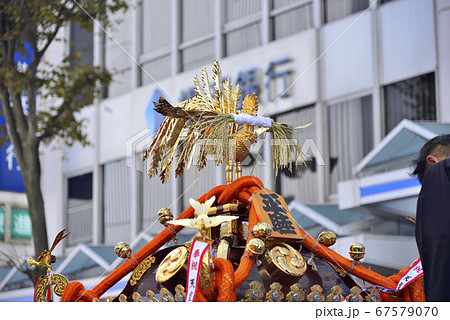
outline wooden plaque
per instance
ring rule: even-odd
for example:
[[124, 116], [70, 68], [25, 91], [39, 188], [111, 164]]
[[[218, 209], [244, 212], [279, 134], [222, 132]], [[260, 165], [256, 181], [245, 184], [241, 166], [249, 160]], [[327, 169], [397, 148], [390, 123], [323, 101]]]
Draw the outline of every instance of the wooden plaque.
[[269, 223], [271, 226], [273, 231], [270, 237], [286, 240], [292, 240], [297, 241], [302, 239], [302, 237], [296, 223], [293, 218], [283, 197], [272, 191], [266, 188], [254, 193], [252, 197], [252, 201], [254, 204], [259, 221]]

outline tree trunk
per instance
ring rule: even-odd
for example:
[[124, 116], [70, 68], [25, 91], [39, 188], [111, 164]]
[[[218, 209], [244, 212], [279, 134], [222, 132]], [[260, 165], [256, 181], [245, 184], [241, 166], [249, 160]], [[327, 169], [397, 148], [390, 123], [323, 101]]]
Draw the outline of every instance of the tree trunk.
[[[27, 147], [28, 152], [24, 153], [24, 157], [23, 161], [25, 165], [21, 170], [26, 193], [28, 202], [28, 208], [32, 225], [32, 229], [35, 259], [45, 250], [49, 249], [46, 224], [45, 212], [43, 195], [42, 195], [40, 182], [41, 178], [41, 174], [39, 154], [39, 145], [35, 137], [33, 137], [27, 140], [32, 141], [28, 149]], [[45, 269], [40, 268], [36, 268], [32, 276], [34, 284], [40, 275], [45, 274]]]

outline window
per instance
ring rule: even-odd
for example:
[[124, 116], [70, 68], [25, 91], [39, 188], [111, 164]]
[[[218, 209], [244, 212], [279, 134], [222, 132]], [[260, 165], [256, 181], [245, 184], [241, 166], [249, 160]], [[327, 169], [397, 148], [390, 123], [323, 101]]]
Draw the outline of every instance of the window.
[[343, 18], [347, 16], [366, 9], [369, 8], [369, 0], [324, 0], [323, 4], [324, 12], [324, 23], [330, 22], [336, 20]]
[[384, 90], [385, 100], [385, 118], [386, 134], [392, 130], [402, 119], [417, 120], [436, 120], [435, 80], [433, 73], [423, 75], [405, 80], [389, 85], [385, 86]]
[[112, 97], [126, 93], [130, 91], [132, 82], [131, 71], [131, 67], [132, 61], [129, 56], [128, 53], [132, 52], [131, 48], [132, 40], [132, 27], [131, 10], [128, 10], [124, 16], [115, 16], [111, 17], [111, 27], [105, 35], [104, 47], [105, 53], [105, 66], [112, 74], [112, 81], [109, 86], [107, 96]]
[[81, 27], [79, 23], [73, 21], [70, 25], [70, 55], [73, 56], [78, 55], [82, 63], [93, 66], [93, 39], [92, 22], [88, 22], [90, 25], [90, 30]]
[[338, 182], [350, 179], [353, 177], [352, 169], [373, 147], [372, 101], [372, 96], [366, 96], [364, 97], [328, 105], [329, 129], [329, 152], [330, 156], [328, 165], [330, 169], [330, 193], [333, 194], [337, 193], [337, 186]]
[[71, 236], [68, 238], [68, 245], [74, 245], [79, 243], [92, 241], [92, 226], [93, 204], [93, 177], [92, 173], [86, 173], [86, 174], [74, 177], [68, 179], [68, 202], [67, 229], [71, 231]]
[[270, 14], [272, 25], [272, 39], [277, 40], [297, 33], [313, 27], [313, 21], [312, 2], [303, 0], [273, 0], [272, 9]]
[[181, 42], [180, 46], [181, 58], [181, 71], [191, 70], [200, 67], [211, 64], [215, 56], [214, 27], [214, 2], [201, 0], [182, 0], [181, 5]]
[[[276, 116], [276, 121], [290, 124], [294, 127], [312, 122], [312, 125], [304, 129], [294, 131], [297, 140], [297, 144], [302, 151], [306, 165], [299, 166], [297, 171], [294, 170], [291, 172], [287, 169], [280, 170], [277, 178], [276, 187], [276, 192], [283, 195], [288, 204], [293, 199], [306, 202], [319, 201], [317, 166], [321, 161], [322, 156], [315, 143], [317, 125], [315, 119], [315, 110], [314, 106], [310, 106], [292, 111]], [[271, 166], [271, 163], [266, 164]]]
[[257, 0], [226, 0], [225, 7], [225, 23], [223, 27], [225, 35], [225, 55], [230, 56], [261, 45], [262, 44], [261, 23], [261, 1]]
[[120, 241], [130, 241], [131, 227], [131, 219], [130, 215], [131, 201], [131, 178], [130, 176], [131, 168], [127, 167], [125, 158], [121, 160], [114, 161], [104, 164], [103, 169], [103, 223], [104, 244], [115, 244]]
[[[80, 66], [93, 66], [93, 40], [92, 21], [89, 21], [89, 30], [82, 27], [79, 23], [75, 22], [70, 23], [70, 55], [71, 57], [70, 66], [75, 69]], [[93, 101], [93, 88], [89, 94], [83, 94], [78, 97], [84, 102], [87, 98], [87, 102], [92, 103]]]
[[141, 49], [140, 62], [145, 71], [140, 70], [141, 84], [145, 85], [154, 81], [148, 74], [150, 74], [156, 81], [167, 77], [172, 74], [171, 59], [172, 29], [173, 29], [172, 14], [172, 1], [147, 0], [142, 2], [141, 18], [142, 24], [142, 45]]

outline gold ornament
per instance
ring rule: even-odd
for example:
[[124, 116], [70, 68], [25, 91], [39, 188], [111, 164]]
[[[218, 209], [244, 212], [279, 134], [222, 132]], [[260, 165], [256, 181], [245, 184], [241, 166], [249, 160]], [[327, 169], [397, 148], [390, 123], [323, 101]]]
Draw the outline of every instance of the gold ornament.
[[320, 233], [318, 239], [321, 244], [326, 246], [329, 247], [335, 244], [336, 242], [336, 235], [334, 232], [327, 230], [329, 231], [324, 231]]
[[186, 296], [185, 289], [182, 285], [178, 285], [175, 287], [175, 291], [174, 298], [176, 302], [184, 302]]
[[173, 220], [173, 215], [170, 209], [168, 208], [163, 208], [159, 210], [158, 215], [158, 219], [161, 224], [165, 226], [167, 226], [167, 222]]
[[238, 110], [241, 93], [238, 85], [233, 88], [229, 79], [223, 82], [221, 69], [218, 62], [214, 60], [212, 83], [214, 89], [211, 93], [209, 77], [206, 68], [202, 68], [201, 81], [197, 75], [194, 79], [194, 88], [197, 96], [182, 102], [174, 107], [161, 97], [154, 110], [166, 116], [149, 147], [145, 153], [142, 160], [151, 159], [150, 168], [148, 174], [150, 178], [158, 174], [163, 183], [167, 181], [176, 151], [182, 142], [181, 136], [187, 131], [177, 163], [175, 171], [176, 178], [184, 173], [185, 167], [189, 168], [192, 165], [196, 143], [200, 143], [196, 167], [198, 171], [202, 170], [206, 165], [208, 155], [213, 155], [216, 166], [225, 161], [227, 168], [227, 184], [233, 180], [233, 165], [236, 172], [236, 178], [240, 177], [242, 170], [241, 163], [248, 154], [250, 145], [256, 143], [258, 136], [265, 132], [270, 132], [275, 142], [272, 148], [272, 162], [277, 174], [279, 167], [287, 167], [292, 170], [292, 158], [297, 159], [301, 153], [294, 139], [293, 131], [304, 127], [291, 128], [288, 124], [276, 122], [269, 118], [257, 117], [258, 107], [258, 101], [255, 94], [247, 95], [242, 104], [242, 111]]
[[299, 252], [292, 247], [286, 244], [280, 244], [266, 251], [262, 260], [265, 268], [268, 273], [273, 280], [281, 283], [284, 285], [290, 285], [298, 281], [302, 275], [306, 272], [307, 266], [305, 261]]
[[132, 296], [133, 302], [144, 302], [141, 299], [141, 297], [139, 293], [138, 292], [134, 292]]
[[252, 231], [253, 235], [257, 238], [265, 238], [269, 237], [272, 232], [272, 228], [269, 223], [265, 222], [261, 222], [257, 224], [256, 224], [253, 229]]
[[[35, 265], [43, 268], [47, 268], [47, 274], [39, 278], [38, 283], [35, 288], [35, 292], [34, 296], [37, 302], [47, 302], [47, 290], [49, 286], [54, 285], [54, 291], [56, 295], [61, 296], [63, 295], [63, 293], [69, 282], [67, 278], [64, 275], [52, 273], [51, 268], [51, 263], [54, 263], [56, 261], [56, 257], [51, 254], [54, 249], [59, 242], [71, 233], [65, 233], [66, 229], [64, 229], [58, 233], [54, 240], [53, 244], [49, 250], [44, 250], [35, 261], [31, 256], [28, 263], [30, 267], [31, 266]], [[50, 300], [52, 299], [50, 296]]]
[[210, 229], [224, 222], [233, 220], [238, 219], [238, 216], [208, 216], [208, 212], [215, 200], [215, 196], [214, 196], [202, 203], [199, 202], [191, 198], [189, 202], [195, 211], [195, 218], [191, 219], [181, 219], [169, 221], [167, 223], [175, 225], [179, 225], [199, 230], [204, 239], [206, 237]]
[[330, 262], [325, 260], [339, 275], [341, 277], [345, 277], [347, 276], [347, 272], [345, 270], [338, 266]]
[[127, 243], [123, 242], [118, 242], [120, 243], [117, 243], [114, 249], [118, 257], [123, 258], [130, 258], [131, 256], [132, 251], [130, 247]]
[[380, 292], [376, 287], [374, 287], [369, 290], [368, 294], [365, 299], [366, 299], [367, 302], [379, 302], [381, 301], [381, 297]]
[[275, 282], [270, 285], [270, 291], [266, 293], [266, 301], [271, 302], [278, 302], [282, 301], [284, 297], [284, 293], [281, 291], [282, 287], [280, 283], [276, 282]]
[[304, 300], [304, 295], [302, 292], [302, 287], [297, 283], [294, 284], [290, 286], [290, 291], [287, 295], [286, 297], [286, 301], [291, 302], [299, 302]]
[[338, 285], [336, 285], [331, 288], [331, 292], [327, 297], [327, 302], [341, 302], [345, 299], [343, 295], [342, 294], [343, 289]]
[[264, 242], [261, 240], [257, 238], [254, 238], [250, 240], [246, 246], [246, 250], [251, 254], [256, 256], [260, 255], [264, 252], [265, 246]]
[[362, 259], [365, 255], [365, 248], [363, 244], [359, 243], [352, 243], [350, 247], [350, 251], [349, 252], [350, 256], [353, 260], [358, 261]]
[[311, 293], [307, 296], [307, 300], [310, 302], [323, 302], [324, 300], [325, 299], [323, 293], [322, 295], [323, 288], [319, 285], [315, 285], [311, 287]]
[[351, 293], [351, 294], [346, 297], [346, 301], [349, 302], [362, 302], [363, 300], [362, 296], [361, 295], [362, 290], [359, 287], [355, 286], [350, 289]]
[[119, 298], [119, 302], [127, 302], [127, 296], [123, 294], [120, 294]]
[[154, 292], [150, 290], [147, 290], [146, 293], [146, 298], [147, 298], [146, 302], [158, 302], [158, 301], [154, 296]]
[[46, 268], [47, 268], [47, 274], [51, 274], [51, 263], [53, 263], [56, 261], [56, 257], [52, 255], [51, 254], [54, 249], [59, 242], [70, 234], [70, 231], [69, 233], [65, 233], [66, 229], [63, 229], [63, 230], [59, 232], [55, 238], [53, 243], [50, 249], [48, 250], [44, 250], [36, 260], [30, 257], [28, 264], [31, 266], [35, 265], [39, 267]]
[[217, 258], [219, 258], [228, 259], [228, 257], [230, 250], [230, 246], [228, 241], [224, 239], [222, 239], [219, 244], [217, 250]]
[[246, 291], [245, 296], [245, 301], [248, 302], [261, 302], [264, 296], [264, 292], [262, 289], [262, 283], [258, 281], [252, 281], [249, 285], [249, 289]]
[[185, 246], [181, 246], [176, 248], [169, 253], [163, 260], [160, 264], [157, 270], [156, 275], [156, 281], [159, 283], [165, 283], [175, 275], [180, 269], [184, 269], [187, 274], [188, 249]]
[[161, 296], [159, 301], [162, 302], [174, 302], [174, 300], [170, 295], [169, 291], [165, 288], [162, 288], [160, 291], [160, 296]]
[[152, 265], [155, 261], [155, 259], [153, 256], [149, 256], [140, 263], [134, 270], [131, 276], [129, 281], [131, 285], [135, 286], [145, 273]]

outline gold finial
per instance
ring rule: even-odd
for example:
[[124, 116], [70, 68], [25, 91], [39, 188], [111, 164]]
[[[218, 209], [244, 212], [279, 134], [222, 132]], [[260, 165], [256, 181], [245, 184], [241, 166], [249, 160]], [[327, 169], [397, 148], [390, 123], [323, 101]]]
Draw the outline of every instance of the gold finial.
[[202, 68], [201, 81], [197, 75], [194, 79], [194, 88], [196, 92], [196, 96], [173, 106], [162, 97], [155, 105], [155, 110], [166, 116], [149, 147], [143, 156], [143, 160], [151, 159], [148, 174], [150, 178], [158, 174], [163, 182], [167, 181], [175, 153], [182, 141], [181, 136], [187, 132], [176, 166], [175, 173], [176, 178], [184, 173], [185, 168], [189, 168], [193, 161], [195, 145], [200, 143], [196, 167], [199, 172], [206, 166], [208, 156], [213, 155], [216, 166], [224, 162], [227, 167], [227, 183], [233, 182], [233, 165], [235, 168], [236, 178], [240, 177], [242, 171], [241, 164], [249, 152], [249, 147], [256, 142], [258, 137], [265, 132], [270, 132], [275, 143], [272, 148], [272, 162], [277, 174], [279, 168], [287, 167], [292, 170], [292, 158], [297, 159], [302, 156], [294, 138], [293, 130], [304, 128], [309, 125], [294, 128], [284, 123], [279, 123], [269, 118], [257, 116], [258, 108], [258, 100], [255, 94], [247, 95], [243, 101], [242, 111], [238, 110], [241, 94], [239, 84], [233, 88], [229, 80], [223, 81], [219, 64], [216, 60], [213, 65], [213, 78], [214, 92], [211, 92], [209, 79], [206, 68]]
[[329, 230], [328, 231], [324, 231], [320, 233], [318, 239], [320, 244], [324, 245], [327, 247], [329, 247], [335, 244], [336, 242], [336, 234], [333, 232]]
[[254, 238], [250, 240], [246, 246], [246, 250], [252, 255], [256, 255], [256, 256], [260, 255], [264, 252], [265, 246], [264, 242], [260, 239], [258, 238]]
[[158, 219], [161, 224], [165, 226], [167, 226], [167, 222], [173, 220], [173, 215], [170, 209], [171, 208], [163, 208], [159, 210], [158, 215]]
[[53, 290], [57, 296], [62, 296], [63, 293], [69, 282], [67, 278], [60, 274], [52, 273], [51, 267], [51, 263], [54, 263], [56, 261], [56, 257], [51, 254], [54, 249], [59, 242], [71, 233], [66, 233], [66, 229], [61, 230], [55, 238], [53, 243], [49, 250], [44, 250], [35, 261], [31, 256], [28, 263], [30, 267], [31, 266], [35, 265], [39, 267], [46, 268], [47, 274], [40, 277], [35, 288], [34, 297], [35, 301], [42, 302], [47, 302], [47, 291], [50, 285], [55, 285]]
[[272, 232], [272, 228], [269, 223], [265, 222], [260, 222], [253, 227], [252, 234], [257, 238], [265, 238], [269, 237]]
[[118, 242], [120, 243], [117, 243], [114, 249], [118, 257], [123, 258], [130, 258], [131, 256], [132, 251], [130, 247], [127, 243], [123, 242]]
[[350, 247], [349, 253], [351, 258], [357, 262], [364, 258], [365, 254], [365, 248], [363, 244], [359, 243], [352, 243]]
[[47, 274], [51, 274], [51, 263], [53, 263], [56, 261], [56, 257], [52, 255], [51, 254], [54, 249], [59, 242], [70, 234], [70, 232], [66, 233], [66, 229], [63, 229], [63, 230], [59, 232], [55, 238], [53, 243], [50, 249], [48, 250], [44, 250], [36, 260], [34, 260], [31, 256], [28, 263], [30, 267], [31, 266], [35, 265], [39, 267], [46, 268], [47, 268]]

